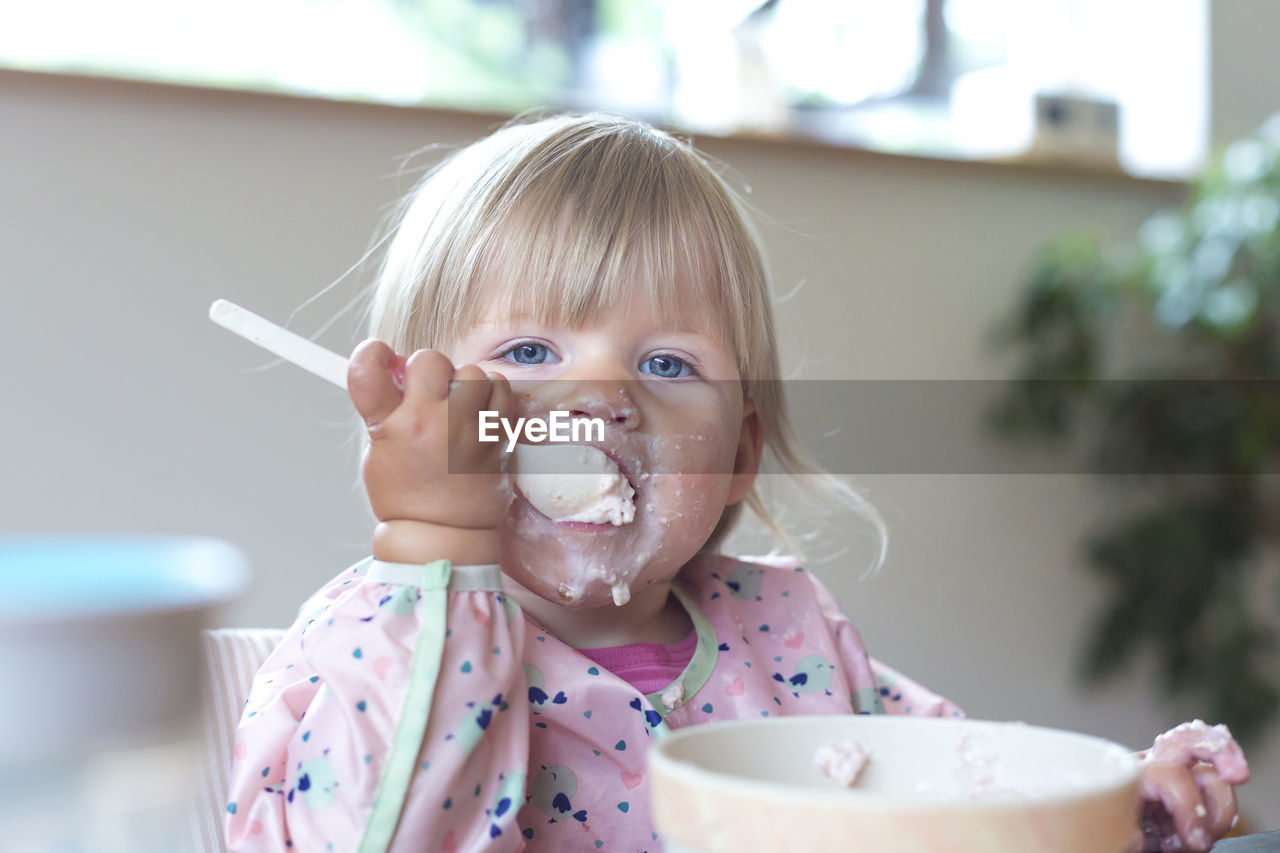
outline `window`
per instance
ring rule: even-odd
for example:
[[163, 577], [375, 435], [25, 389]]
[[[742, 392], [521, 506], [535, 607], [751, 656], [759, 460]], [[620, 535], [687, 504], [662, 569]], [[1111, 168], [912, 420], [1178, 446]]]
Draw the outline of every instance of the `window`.
[[536, 105], [613, 108], [698, 132], [790, 134], [896, 152], [952, 157], [1067, 156], [1105, 161], [1117, 147], [1107, 139], [1107, 120], [1117, 122], [1120, 164], [1134, 173], [1183, 176], [1197, 169], [1206, 150], [1207, 0], [894, 0], [473, 0], [49, 0], [0, 0], [0, 64], [27, 69], [136, 77], [226, 87], [256, 88], [333, 98], [510, 111]]

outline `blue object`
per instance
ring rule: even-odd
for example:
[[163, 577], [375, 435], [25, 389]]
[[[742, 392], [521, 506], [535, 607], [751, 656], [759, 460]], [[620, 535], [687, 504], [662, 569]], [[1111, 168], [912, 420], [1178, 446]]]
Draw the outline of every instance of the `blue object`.
[[136, 615], [141, 613], [205, 608], [230, 601], [243, 591], [248, 582], [248, 569], [241, 551], [224, 542], [209, 538], [170, 536], [82, 536], [0, 537], [0, 622], [48, 621], [52, 619]]

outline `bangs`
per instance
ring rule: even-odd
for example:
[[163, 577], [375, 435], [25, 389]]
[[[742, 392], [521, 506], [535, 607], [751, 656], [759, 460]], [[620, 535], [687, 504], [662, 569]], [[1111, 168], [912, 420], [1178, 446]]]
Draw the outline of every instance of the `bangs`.
[[602, 311], [628, 304], [638, 284], [665, 325], [714, 335], [728, 344], [744, 378], [750, 375], [751, 354], [762, 335], [771, 337], [762, 302], [766, 287], [761, 259], [727, 188], [681, 143], [648, 128], [577, 128], [570, 138], [554, 136], [529, 150], [523, 161], [494, 183], [479, 204], [478, 221], [487, 223], [457, 271], [468, 278], [458, 289], [459, 299], [439, 330], [451, 341], [480, 320], [481, 311], [496, 310], [503, 316], [526, 315], [545, 325], [582, 325]]

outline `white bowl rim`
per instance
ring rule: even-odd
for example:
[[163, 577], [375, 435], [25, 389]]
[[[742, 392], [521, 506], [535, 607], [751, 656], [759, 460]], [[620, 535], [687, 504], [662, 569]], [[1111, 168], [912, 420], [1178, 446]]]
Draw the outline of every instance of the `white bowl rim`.
[[[863, 805], [881, 810], [912, 812], [921, 810], [977, 813], [1025, 810], [1031, 804], [1040, 807], [1062, 807], [1101, 798], [1135, 785], [1139, 775], [1139, 760], [1131, 749], [1097, 736], [1021, 722], [948, 717], [944, 718], [849, 714], [845, 715], [800, 715], [752, 720], [722, 721], [684, 727], [658, 740], [648, 751], [647, 760], [653, 769], [686, 779], [699, 788], [721, 788], [752, 797], [797, 800], [816, 805]], [[929, 799], [924, 796], [909, 796], [863, 791], [855, 787], [830, 789], [791, 787], [702, 768], [668, 755], [671, 745], [708, 728], [756, 728], [767, 725], [804, 725], [819, 720], [844, 722], [853, 719], [871, 721], [870, 725], [960, 724], [985, 728], [1012, 726], [1074, 738], [1091, 743], [1114, 756], [1118, 760], [1116, 779], [1110, 784], [1083, 791], [1071, 790], [1047, 796], [992, 795], [974, 799]]]

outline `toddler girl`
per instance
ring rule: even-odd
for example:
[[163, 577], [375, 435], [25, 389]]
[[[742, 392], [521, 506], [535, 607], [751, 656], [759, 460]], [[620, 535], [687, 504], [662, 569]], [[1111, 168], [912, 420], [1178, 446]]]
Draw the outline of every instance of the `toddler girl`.
[[[777, 531], [753, 485], [765, 447], [789, 473], [825, 483], [834, 498], [862, 510], [857, 494], [806, 466], [794, 447], [782, 398], [765, 266], [741, 203], [705, 159], [686, 144], [638, 122], [593, 114], [513, 124], [450, 157], [419, 184], [402, 213], [372, 300], [372, 336], [350, 357], [348, 390], [368, 429], [363, 475], [376, 519], [371, 557], [338, 576], [313, 597], [254, 681], [237, 734], [226, 824], [232, 850], [372, 851], [661, 850], [650, 820], [644, 757], [648, 745], [672, 729], [711, 721], [799, 714], [888, 713], [959, 716], [957, 707], [868, 657], [854, 628], [822, 584], [794, 563], [738, 560], [715, 551], [745, 504]], [[602, 425], [585, 451], [612, 497], [610, 512], [558, 513], [513, 484], [499, 442], [479, 441], [480, 414], [546, 419], [553, 410]], [[1184, 841], [1201, 849], [1224, 832], [1236, 813], [1231, 785], [1248, 778], [1243, 757], [1229, 736], [1172, 733], [1144, 776], [1148, 799], [1163, 801]]]

